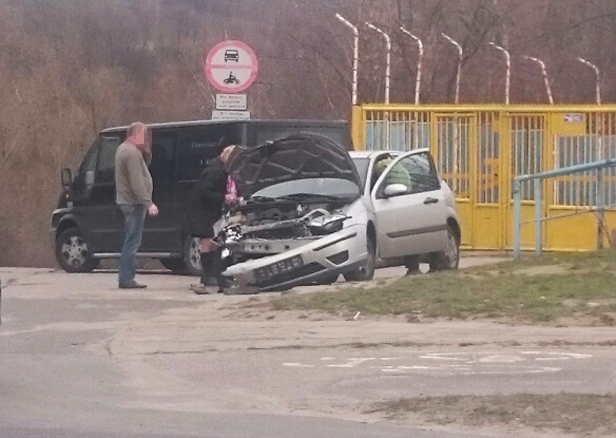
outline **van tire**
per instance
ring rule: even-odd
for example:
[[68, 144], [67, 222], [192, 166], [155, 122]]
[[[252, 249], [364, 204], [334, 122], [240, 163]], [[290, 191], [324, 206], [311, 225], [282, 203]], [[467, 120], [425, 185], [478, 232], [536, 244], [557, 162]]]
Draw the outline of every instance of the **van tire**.
[[201, 276], [200, 248], [200, 239], [191, 236], [187, 236], [185, 240], [184, 251], [184, 256], [183, 260], [189, 273], [194, 276]]
[[79, 228], [75, 227], [64, 230], [56, 240], [55, 251], [56, 259], [61, 268], [67, 272], [72, 273], [84, 273], [91, 272], [99, 266], [99, 260], [92, 258], [88, 244]]

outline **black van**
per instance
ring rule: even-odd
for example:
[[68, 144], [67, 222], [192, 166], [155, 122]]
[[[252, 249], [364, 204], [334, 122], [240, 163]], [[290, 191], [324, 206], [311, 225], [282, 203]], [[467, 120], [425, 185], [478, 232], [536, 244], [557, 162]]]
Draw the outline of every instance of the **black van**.
[[[298, 132], [319, 133], [351, 149], [349, 130], [347, 122], [311, 121], [282, 121], [248, 120], [244, 121], [194, 121], [154, 124], [148, 125], [151, 133], [153, 158], [150, 169], [153, 179], [153, 202], [159, 207], [160, 213], [157, 217], [147, 217], [139, 257], [159, 259], [164, 266], [173, 271], [189, 271], [196, 276], [199, 272], [198, 242], [186, 235], [186, 220], [191, 190], [206, 162], [217, 156], [222, 138], [226, 144], [254, 146]], [[102, 130], [75, 173], [68, 169], [62, 171], [63, 190], [57, 208], [52, 215], [50, 233], [58, 263], [66, 272], [90, 272], [97, 267], [101, 259], [119, 258], [123, 234], [123, 216], [116, 204], [114, 165], [116, 150], [125, 138], [127, 126]]]

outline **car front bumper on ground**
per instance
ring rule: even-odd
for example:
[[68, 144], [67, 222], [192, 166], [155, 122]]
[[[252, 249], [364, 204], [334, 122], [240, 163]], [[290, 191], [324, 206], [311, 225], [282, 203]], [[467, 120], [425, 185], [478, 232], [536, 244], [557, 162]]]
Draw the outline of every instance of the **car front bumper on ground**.
[[249, 261], [232, 266], [224, 272], [224, 276], [233, 279], [234, 286], [240, 289], [244, 288], [257, 289], [263, 291], [291, 288], [298, 285], [305, 284], [355, 269], [362, 265], [367, 257], [366, 234], [365, 225], [352, 225], [347, 228], [314, 241], [298, 248], [275, 255]]

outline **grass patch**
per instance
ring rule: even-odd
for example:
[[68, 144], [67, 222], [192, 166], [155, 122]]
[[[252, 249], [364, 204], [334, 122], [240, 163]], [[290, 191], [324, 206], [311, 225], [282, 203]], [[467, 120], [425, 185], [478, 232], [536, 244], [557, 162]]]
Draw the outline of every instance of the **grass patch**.
[[463, 320], [477, 318], [504, 319], [511, 321], [539, 323], [553, 323], [562, 318], [573, 319], [584, 325], [616, 325], [616, 250], [606, 250], [588, 254], [547, 255], [539, 258], [529, 257], [523, 260], [450, 272], [437, 273], [403, 278], [391, 284], [364, 289], [350, 288], [335, 292], [324, 292], [301, 295], [288, 295], [274, 300], [269, 304], [275, 310], [315, 310], [347, 315], [352, 315], [359, 311], [363, 314], [382, 315], [407, 315], [409, 322], [429, 318], [442, 318]]
[[425, 397], [376, 403], [365, 413], [380, 413], [391, 419], [401, 419], [411, 414], [419, 415], [424, 421], [441, 425], [454, 424], [462, 424], [467, 426], [478, 427], [500, 423], [514, 426], [521, 425], [542, 429], [556, 429], [567, 433], [579, 435], [611, 435], [616, 433], [616, 394], [604, 395], [562, 393], [545, 395], [531, 394], [496, 395], [490, 396], [455, 396]]

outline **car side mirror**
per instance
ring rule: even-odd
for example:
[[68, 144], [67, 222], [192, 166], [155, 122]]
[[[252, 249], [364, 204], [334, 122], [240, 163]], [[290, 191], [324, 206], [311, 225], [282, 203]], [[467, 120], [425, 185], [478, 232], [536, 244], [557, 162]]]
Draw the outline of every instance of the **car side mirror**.
[[408, 191], [407, 187], [403, 184], [391, 184], [387, 186], [383, 192], [384, 197], [387, 198], [406, 194]]
[[86, 190], [90, 190], [94, 184], [95, 178], [95, 174], [93, 170], [88, 170], [85, 175], [85, 184]]
[[61, 172], [61, 182], [62, 186], [65, 190], [69, 191], [72, 185], [73, 180], [73, 176], [70, 168], [63, 168]]

